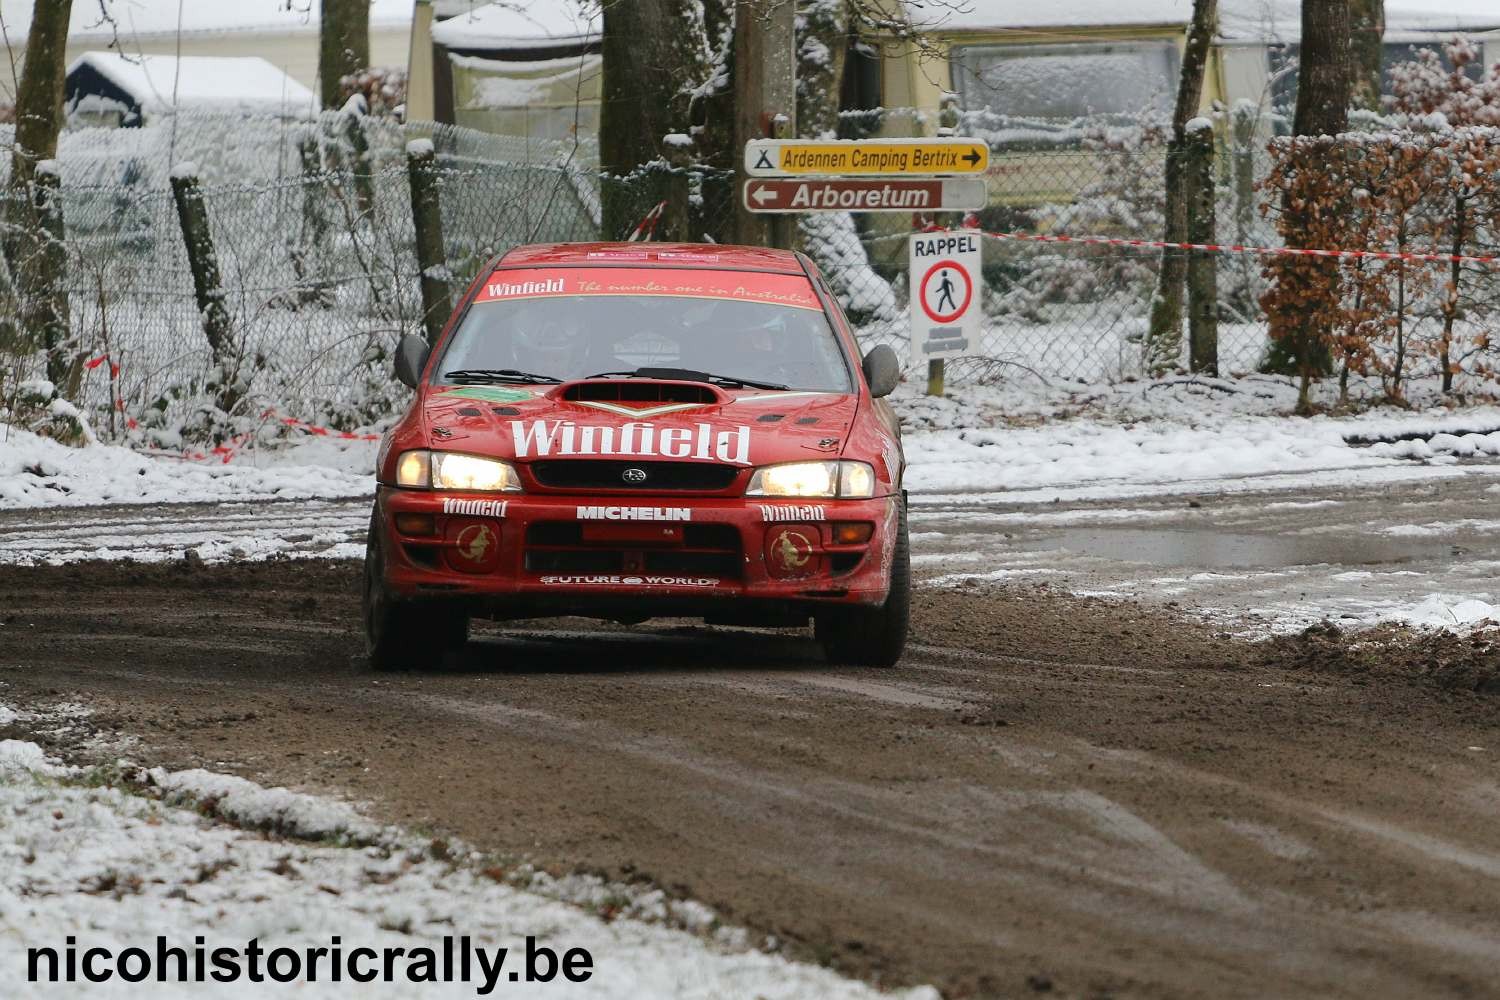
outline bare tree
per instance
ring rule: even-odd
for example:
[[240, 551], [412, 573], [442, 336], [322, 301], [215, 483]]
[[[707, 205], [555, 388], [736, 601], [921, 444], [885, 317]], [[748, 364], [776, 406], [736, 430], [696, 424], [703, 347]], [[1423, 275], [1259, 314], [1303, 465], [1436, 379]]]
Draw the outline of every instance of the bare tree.
[[1384, 0], [1350, 0], [1351, 43], [1353, 64], [1352, 97], [1355, 106], [1377, 111], [1380, 107], [1383, 46], [1383, 37], [1385, 25]]
[[[5, 209], [4, 256], [20, 302], [20, 314], [30, 346], [48, 346], [48, 375], [65, 378], [68, 367], [61, 352], [67, 328], [66, 298], [57, 294], [61, 264], [55, 251], [56, 239], [43, 218], [42, 208], [57, 205], [55, 175], [50, 175], [47, 188], [37, 188], [38, 165], [55, 157], [63, 115], [66, 40], [72, 11], [72, 0], [36, 0], [16, 100], [16, 126], [11, 175]], [[12, 326], [8, 316], [2, 326]], [[7, 340], [14, 335], [1, 330]]]
[[370, 67], [369, 16], [371, 0], [321, 0], [320, 38], [318, 71], [321, 103], [326, 107], [336, 108], [343, 104], [341, 80]]
[[63, 117], [63, 103], [66, 66], [65, 51], [72, 6], [71, 0], [37, 0], [26, 45], [25, 56], [15, 102], [16, 126], [10, 183], [13, 190], [24, 191], [30, 187], [38, 162], [54, 158]]
[[1351, 0], [1303, 0], [1301, 16], [1301, 40], [1297, 98], [1293, 129], [1295, 135], [1337, 134], [1346, 130], [1353, 78], [1353, 66], [1350, 42]]
[[[1165, 242], [1185, 243], [1188, 229], [1188, 179], [1184, 161], [1187, 144], [1187, 123], [1197, 115], [1201, 103], [1204, 77], [1211, 43], [1216, 30], [1217, 0], [1194, 0], [1192, 18], [1188, 30], [1173, 118], [1173, 130], [1165, 164]], [[1145, 358], [1147, 370], [1158, 374], [1179, 365], [1181, 350], [1183, 296], [1187, 270], [1187, 258], [1184, 251], [1168, 249], [1163, 253], [1156, 292], [1152, 302]]]
[[710, 47], [702, 0], [610, 0], [603, 7], [603, 71], [600, 118], [600, 164], [606, 176], [602, 191], [602, 232], [607, 239], [622, 239], [657, 199], [656, 188], [643, 179], [621, 180], [637, 174], [645, 165], [666, 160], [666, 135], [688, 133], [692, 84], [708, 77]]

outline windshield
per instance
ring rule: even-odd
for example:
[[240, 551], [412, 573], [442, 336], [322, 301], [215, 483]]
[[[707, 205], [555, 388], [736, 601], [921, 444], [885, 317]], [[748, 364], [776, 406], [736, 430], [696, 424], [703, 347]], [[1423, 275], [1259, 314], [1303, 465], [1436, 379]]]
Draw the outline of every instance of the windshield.
[[790, 389], [851, 392], [849, 373], [840, 343], [820, 308], [672, 294], [554, 295], [477, 300], [451, 338], [437, 369], [437, 384], [452, 384], [446, 373], [460, 371], [508, 370], [569, 380], [607, 373], [632, 372], [640, 368], [679, 368], [735, 379], [776, 384]]

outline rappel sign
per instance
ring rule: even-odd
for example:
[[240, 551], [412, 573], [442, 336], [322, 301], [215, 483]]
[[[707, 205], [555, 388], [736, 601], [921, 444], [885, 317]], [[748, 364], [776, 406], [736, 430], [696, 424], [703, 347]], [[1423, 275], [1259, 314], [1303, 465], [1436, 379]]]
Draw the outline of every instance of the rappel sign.
[[974, 232], [942, 232], [912, 235], [909, 239], [909, 260], [911, 348], [913, 361], [956, 356], [974, 352], [980, 327], [981, 314], [975, 292], [982, 259], [980, 235]]

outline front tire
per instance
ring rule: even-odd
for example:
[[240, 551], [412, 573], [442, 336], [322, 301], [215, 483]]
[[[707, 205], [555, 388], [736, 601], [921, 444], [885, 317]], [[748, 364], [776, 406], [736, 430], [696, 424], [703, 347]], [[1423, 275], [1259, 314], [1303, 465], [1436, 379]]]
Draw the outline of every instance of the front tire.
[[372, 668], [383, 671], [419, 668], [431, 665], [446, 650], [462, 648], [468, 637], [468, 615], [445, 608], [418, 605], [400, 600], [390, 593], [385, 581], [386, 562], [384, 533], [377, 508], [372, 514], [367, 543], [362, 592], [362, 614], [368, 659]]
[[827, 659], [831, 664], [882, 667], [894, 666], [902, 656], [909, 628], [910, 608], [910, 564], [908, 530], [904, 498], [901, 503], [892, 562], [890, 588], [885, 602], [877, 607], [861, 606], [833, 608], [820, 612], [815, 618], [815, 636], [822, 645]]

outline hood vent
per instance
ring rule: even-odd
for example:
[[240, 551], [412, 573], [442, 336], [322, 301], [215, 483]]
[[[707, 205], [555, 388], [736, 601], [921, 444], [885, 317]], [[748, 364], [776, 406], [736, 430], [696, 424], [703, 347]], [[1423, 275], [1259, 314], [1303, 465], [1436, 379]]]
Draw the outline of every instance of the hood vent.
[[630, 379], [632, 380], [582, 381], [567, 385], [562, 392], [562, 398], [569, 401], [581, 401], [694, 403], [713, 404], [721, 402], [721, 396], [711, 387], [697, 384]]

